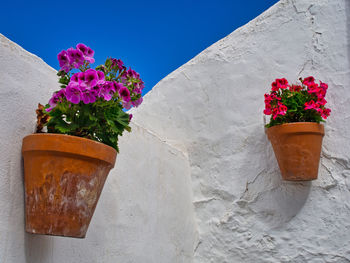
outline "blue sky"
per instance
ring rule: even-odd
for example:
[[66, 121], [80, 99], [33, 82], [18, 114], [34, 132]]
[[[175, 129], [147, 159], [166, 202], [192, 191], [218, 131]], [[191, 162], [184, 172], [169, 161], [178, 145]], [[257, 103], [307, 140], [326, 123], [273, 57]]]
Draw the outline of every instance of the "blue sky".
[[209, 1], [205, 0], [149, 1], [64, 1], [21, 1], [13, 0], [1, 2], [0, 33], [1, 33], [30, 52], [36, 54], [52, 67], [59, 70], [57, 55], [61, 50], [74, 46], [78, 43], [83, 43], [91, 47], [95, 52], [96, 66], [104, 62], [107, 57], [121, 58], [127, 66], [139, 72], [146, 85], [144, 93], [148, 92], [154, 85], [171, 72], [220, 39], [224, 37], [260, 14], [278, 1], [274, 0], [221, 0]]

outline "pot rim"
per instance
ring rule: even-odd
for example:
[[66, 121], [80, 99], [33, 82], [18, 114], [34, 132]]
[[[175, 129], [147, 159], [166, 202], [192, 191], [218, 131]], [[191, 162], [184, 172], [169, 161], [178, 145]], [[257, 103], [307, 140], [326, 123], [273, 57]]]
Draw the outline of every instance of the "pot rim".
[[116, 158], [117, 152], [114, 148], [105, 144], [89, 139], [71, 135], [51, 133], [37, 133], [28, 135], [23, 138], [22, 149], [22, 154], [25, 154], [27, 152], [38, 151], [42, 151], [71, 154], [96, 159], [107, 162], [114, 167], [115, 162]]
[[296, 133], [294, 134], [303, 133], [310, 133], [319, 134], [323, 136], [324, 136], [325, 132], [324, 131], [324, 126], [322, 123], [312, 122], [294, 122], [290, 123], [286, 123], [273, 126], [266, 129], [266, 134], [270, 135], [278, 131], [278, 133], [283, 134], [287, 134]]
[[297, 125], [306, 124], [304, 125], [308, 124], [315, 125], [320, 125], [324, 126], [324, 124], [320, 122], [321, 123], [313, 122], [288, 122], [290, 123], [286, 123], [275, 125], [269, 128], [271, 128], [279, 126]]

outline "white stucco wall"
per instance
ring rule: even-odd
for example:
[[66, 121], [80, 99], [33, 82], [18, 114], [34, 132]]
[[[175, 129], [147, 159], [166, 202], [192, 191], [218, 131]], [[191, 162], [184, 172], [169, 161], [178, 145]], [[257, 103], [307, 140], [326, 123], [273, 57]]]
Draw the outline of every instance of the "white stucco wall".
[[136, 125], [132, 125], [133, 131], [120, 138], [120, 153], [117, 157], [116, 167], [110, 172], [85, 239], [54, 237], [28, 234], [24, 232], [24, 213], [23, 174], [21, 152], [22, 137], [33, 132], [35, 124], [35, 111], [38, 102], [46, 103], [52, 92], [58, 89], [56, 72], [39, 58], [27, 52], [0, 34], [0, 149], [0, 263], [80, 263], [123, 262], [127, 263], [148, 262], [192, 262], [194, 248], [197, 238], [192, 197], [189, 162], [185, 154], [170, 146], [148, 131]]
[[[0, 145], [3, 150], [0, 154], [0, 262], [46, 262], [138, 262], [162, 263], [193, 262], [197, 263], [286, 262], [350, 262], [350, 130], [349, 106], [350, 68], [350, 0], [282, 0], [257, 18], [207, 49], [159, 82], [145, 98], [143, 104], [134, 111], [133, 132], [122, 137], [120, 142], [121, 150], [116, 167], [109, 175], [86, 238], [82, 240], [24, 234], [24, 219], [23, 188], [20, 150], [22, 137], [32, 132], [34, 123], [34, 110], [38, 101], [45, 102], [57, 86], [55, 72], [42, 61], [0, 35]], [[263, 129], [263, 96], [275, 78], [284, 77], [291, 81], [310, 74], [330, 85], [327, 97], [333, 113], [327, 122], [318, 180], [311, 182], [282, 182], [274, 155]]]
[[[165, 141], [183, 151], [187, 152], [190, 164], [196, 217], [198, 223], [199, 239], [195, 252], [195, 262], [350, 262], [350, 135], [349, 96], [350, 78], [350, 0], [285, 0], [278, 3], [260, 16], [210, 47], [158, 83], [146, 97], [142, 106], [134, 111], [135, 123], [152, 131]], [[290, 81], [311, 75], [330, 84], [327, 98], [333, 112], [326, 125], [319, 179], [312, 182], [286, 182], [281, 180], [279, 171], [271, 146], [264, 133], [262, 111], [264, 106], [263, 94], [269, 90], [271, 82], [276, 78], [285, 77]]]

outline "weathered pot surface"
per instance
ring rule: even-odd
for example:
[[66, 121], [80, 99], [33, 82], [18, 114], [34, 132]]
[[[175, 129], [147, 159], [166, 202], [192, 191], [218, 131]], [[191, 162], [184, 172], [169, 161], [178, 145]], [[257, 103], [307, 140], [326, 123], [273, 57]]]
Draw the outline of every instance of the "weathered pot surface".
[[324, 125], [312, 122], [298, 122], [296, 123], [288, 123], [271, 127], [266, 130], [267, 135], [270, 140], [284, 180], [297, 181], [313, 180], [317, 179], [319, 163], [322, 145], [322, 141], [324, 134]]
[[22, 151], [24, 159], [25, 192], [26, 212], [26, 231], [30, 233], [66, 236], [84, 238], [106, 179], [109, 172], [114, 166], [116, 158], [116, 149], [101, 143], [83, 138], [73, 136], [58, 134], [33, 134], [26, 136], [23, 140]]

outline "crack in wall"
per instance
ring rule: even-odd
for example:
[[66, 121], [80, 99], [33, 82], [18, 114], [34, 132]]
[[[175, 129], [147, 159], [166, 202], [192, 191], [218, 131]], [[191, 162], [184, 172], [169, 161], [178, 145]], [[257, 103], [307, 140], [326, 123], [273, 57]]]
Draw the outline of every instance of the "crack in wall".
[[163, 139], [160, 135], [155, 132], [150, 130], [139, 124], [134, 121], [132, 121], [133, 124], [139, 128], [145, 131], [152, 136], [161, 142], [165, 144], [171, 148], [177, 151], [183, 155], [183, 158], [184, 156], [186, 160], [189, 160], [188, 155], [189, 154], [182, 149], [176, 146], [165, 139]]

